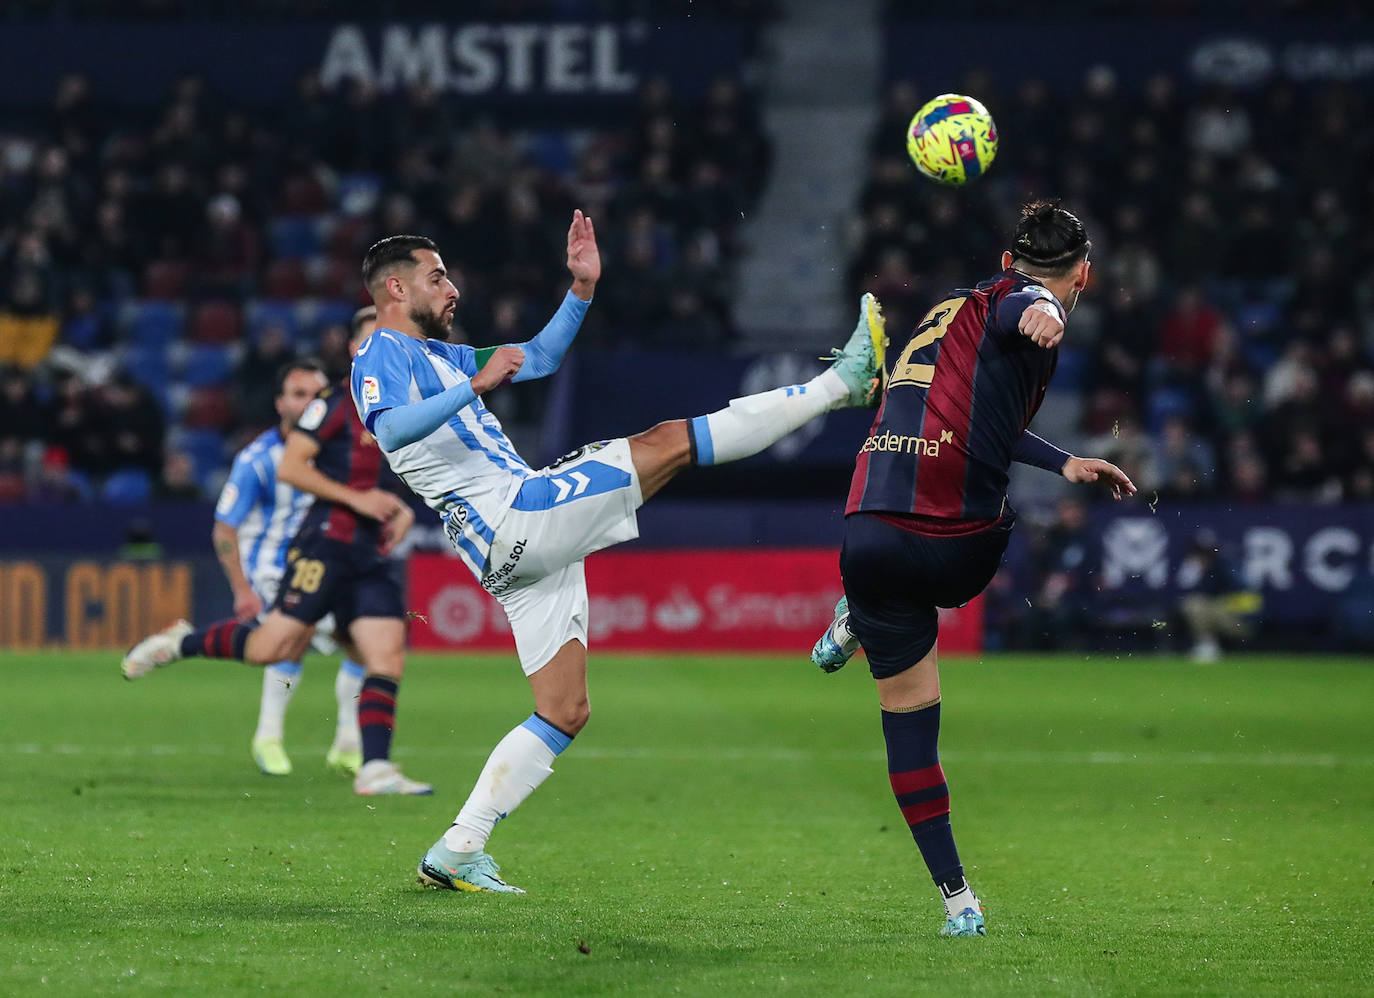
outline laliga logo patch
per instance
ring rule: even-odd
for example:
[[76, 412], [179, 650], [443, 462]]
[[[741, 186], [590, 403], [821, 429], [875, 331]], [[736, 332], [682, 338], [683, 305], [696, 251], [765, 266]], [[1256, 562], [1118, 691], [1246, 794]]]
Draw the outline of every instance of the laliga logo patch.
[[311, 431], [318, 429], [321, 425], [327, 413], [327, 404], [322, 398], [316, 398], [308, 404], [298, 422], [298, 426], [304, 430]]
[[376, 404], [380, 402], [380, 390], [377, 378], [368, 376], [364, 378], [362, 383], [363, 391], [363, 400], [365, 404]]
[[237, 501], [239, 493], [238, 487], [231, 482], [225, 484], [216, 508], [219, 513], [223, 515], [228, 514], [233, 508]]

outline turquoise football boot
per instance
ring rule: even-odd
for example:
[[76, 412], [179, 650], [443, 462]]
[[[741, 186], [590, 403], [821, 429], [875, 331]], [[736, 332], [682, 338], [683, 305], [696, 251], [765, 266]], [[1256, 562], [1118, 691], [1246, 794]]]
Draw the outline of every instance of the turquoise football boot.
[[940, 932], [940, 936], [959, 937], [986, 936], [984, 917], [981, 911], [973, 908], [965, 908], [959, 915], [948, 919], [945, 925]]
[[524, 890], [506, 883], [498, 877], [500, 866], [485, 852], [478, 853], [475, 859], [466, 860], [446, 847], [441, 839], [430, 848], [419, 864], [417, 880], [420, 884], [440, 889], [473, 892], [494, 892], [524, 894]]
[[888, 343], [881, 306], [870, 292], [861, 297], [859, 319], [854, 331], [843, 347], [833, 349], [830, 355], [824, 358], [832, 361], [832, 367], [850, 391], [845, 404], [850, 407], [876, 407], [881, 399], [885, 376], [885, 354]]
[[841, 597], [835, 607], [834, 618], [831, 624], [814, 645], [811, 655], [812, 661], [826, 673], [833, 673], [843, 667], [847, 662], [860, 648], [860, 641], [848, 630], [849, 616], [847, 597]]

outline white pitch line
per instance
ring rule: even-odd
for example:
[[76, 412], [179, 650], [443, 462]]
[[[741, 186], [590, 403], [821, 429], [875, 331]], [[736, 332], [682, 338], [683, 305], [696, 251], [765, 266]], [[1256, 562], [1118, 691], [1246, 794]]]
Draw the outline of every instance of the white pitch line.
[[[1132, 752], [1109, 751], [973, 751], [949, 750], [941, 752], [942, 762], [999, 765], [1200, 765], [1204, 766], [1337, 768], [1342, 767], [1374, 767], [1374, 756], [1343, 756], [1332, 753]], [[680, 750], [648, 747], [630, 748], [604, 748], [589, 746], [573, 750], [577, 758], [612, 761], [671, 761], [866, 762], [883, 762], [886, 755], [880, 751], [834, 751], [795, 749], [733, 748]], [[151, 756], [220, 756], [240, 753], [240, 748], [221, 745], [124, 745], [112, 746], [63, 743], [29, 743], [0, 744], [0, 753], [23, 756], [42, 755], [133, 758]], [[448, 750], [459, 756], [486, 757], [489, 748], [465, 748]], [[434, 751], [437, 746], [427, 745], [425, 751]], [[413, 745], [407, 754], [414, 755], [417, 750]]]

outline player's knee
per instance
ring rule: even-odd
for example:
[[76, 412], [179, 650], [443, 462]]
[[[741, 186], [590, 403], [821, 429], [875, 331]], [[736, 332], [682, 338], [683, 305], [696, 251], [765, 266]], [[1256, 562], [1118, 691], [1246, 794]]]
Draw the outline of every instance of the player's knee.
[[589, 701], [585, 697], [559, 704], [557, 708], [549, 713], [553, 715], [547, 719], [555, 726], [568, 735], [577, 735], [586, 725], [590, 716], [590, 710]]

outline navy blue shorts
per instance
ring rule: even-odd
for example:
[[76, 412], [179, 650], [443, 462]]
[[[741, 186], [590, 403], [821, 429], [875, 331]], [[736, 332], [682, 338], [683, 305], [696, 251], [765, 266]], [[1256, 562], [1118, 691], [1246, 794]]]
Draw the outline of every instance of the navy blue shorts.
[[344, 634], [353, 621], [361, 617], [405, 618], [403, 587], [390, 560], [383, 557], [375, 547], [352, 544], [315, 535], [298, 538], [288, 553], [288, 561], [274, 607], [288, 616], [309, 624], [315, 623], [333, 612], [337, 633]]
[[1009, 511], [1000, 521], [973, 534], [938, 536], [916, 533], [862, 512], [847, 516], [840, 565], [850, 613], [849, 626], [866, 653], [873, 676], [878, 679], [893, 677], [919, 662], [935, 646], [938, 630], [938, 607], [960, 607], [982, 592], [999, 568], [1015, 518]]

